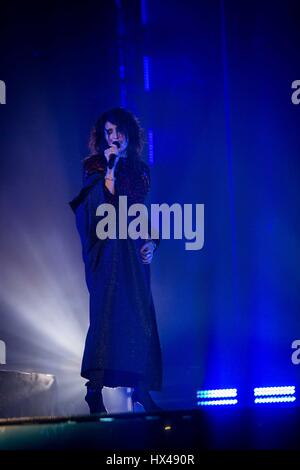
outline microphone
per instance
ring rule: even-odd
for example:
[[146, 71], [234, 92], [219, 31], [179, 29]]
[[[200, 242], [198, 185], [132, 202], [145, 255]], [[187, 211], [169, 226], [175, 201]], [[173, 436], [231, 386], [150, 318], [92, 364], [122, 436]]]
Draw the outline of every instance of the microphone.
[[[115, 166], [114, 165], [117, 155], [113, 153], [111, 155], [110, 153], [110, 158], [108, 164], [108, 168], [111, 169]], [[113, 144], [114, 145], [118, 147], [119, 150], [120, 147], [120, 143], [116, 141], [114, 141]]]

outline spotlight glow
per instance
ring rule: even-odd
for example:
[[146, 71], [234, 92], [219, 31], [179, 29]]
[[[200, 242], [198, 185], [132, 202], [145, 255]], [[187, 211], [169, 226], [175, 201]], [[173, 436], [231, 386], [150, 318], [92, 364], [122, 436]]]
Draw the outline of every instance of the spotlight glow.
[[24, 123], [24, 138], [20, 137], [15, 143], [12, 153], [17, 155], [22, 151], [18, 172], [12, 172], [13, 178], [11, 182], [7, 179], [7, 191], [1, 202], [2, 217], [5, 222], [2, 228], [0, 253], [1, 259], [0, 286], [0, 296], [2, 307], [1, 319], [3, 335], [7, 340], [7, 356], [23, 370], [56, 375], [59, 389], [56, 414], [79, 414], [87, 408], [83, 398], [85, 391], [80, 373], [80, 369], [85, 337], [88, 326], [89, 302], [78, 235], [76, 231], [74, 217], [68, 205], [68, 201], [75, 190], [69, 190], [62, 165], [63, 157], [59, 142], [56, 138], [56, 123], [52, 125], [48, 115], [39, 109], [41, 117], [41, 128], [47, 130], [47, 146], [42, 144], [41, 138], [31, 144], [25, 134], [31, 133], [31, 123]]

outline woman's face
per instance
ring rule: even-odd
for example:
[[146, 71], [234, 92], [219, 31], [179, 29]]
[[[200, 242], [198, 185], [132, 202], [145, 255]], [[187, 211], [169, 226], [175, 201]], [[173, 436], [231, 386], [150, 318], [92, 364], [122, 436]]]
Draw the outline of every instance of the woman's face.
[[118, 126], [108, 121], [105, 124], [104, 128], [104, 132], [105, 138], [109, 146], [111, 146], [115, 141], [119, 142], [120, 146], [120, 152], [124, 152], [126, 150], [128, 143], [128, 139], [127, 141], [126, 135], [118, 130]]

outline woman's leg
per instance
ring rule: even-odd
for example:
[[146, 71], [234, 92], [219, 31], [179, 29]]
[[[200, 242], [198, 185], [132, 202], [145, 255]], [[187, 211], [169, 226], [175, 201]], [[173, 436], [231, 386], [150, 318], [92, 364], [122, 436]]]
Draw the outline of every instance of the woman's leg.
[[132, 399], [133, 403], [138, 402], [144, 407], [145, 411], [158, 411], [162, 409], [155, 403], [150, 394], [148, 388], [147, 384], [142, 380], [144, 379], [140, 379], [138, 382], [136, 387], [134, 387], [134, 390], [132, 394]]

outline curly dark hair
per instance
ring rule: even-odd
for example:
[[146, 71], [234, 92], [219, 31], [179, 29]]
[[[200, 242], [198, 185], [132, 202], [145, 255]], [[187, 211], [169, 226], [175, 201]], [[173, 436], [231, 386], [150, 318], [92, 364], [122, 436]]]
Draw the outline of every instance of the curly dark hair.
[[123, 108], [119, 107], [107, 111], [102, 114], [97, 121], [91, 132], [89, 146], [92, 154], [102, 154], [107, 147], [107, 144], [104, 133], [104, 127], [106, 122], [108, 121], [117, 126], [119, 131], [125, 134], [128, 140], [127, 157], [132, 160], [141, 158], [142, 149], [145, 142], [144, 137], [144, 132], [137, 118], [129, 111]]

